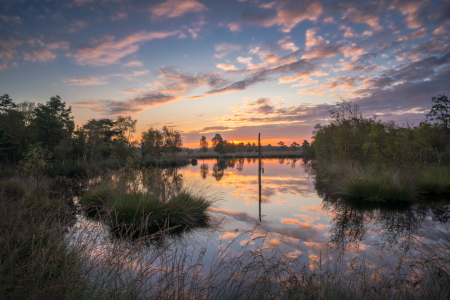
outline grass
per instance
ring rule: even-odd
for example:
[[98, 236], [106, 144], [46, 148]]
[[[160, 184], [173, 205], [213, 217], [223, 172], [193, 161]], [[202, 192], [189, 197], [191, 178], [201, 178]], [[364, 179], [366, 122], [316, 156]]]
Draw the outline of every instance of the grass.
[[89, 192], [81, 198], [81, 204], [87, 207], [92, 212], [108, 213], [111, 215], [110, 222], [114, 228], [123, 228], [129, 231], [139, 230], [147, 234], [156, 232], [167, 227], [178, 227], [183, 230], [206, 225], [209, 218], [209, 214], [207, 209], [211, 206], [211, 202], [202, 197], [192, 195], [186, 191], [181, 191], [166, 201], [162, 201], [159, 195], [151, 193], [135, 191], [133, 192], [123, 193], [104, 188], [99, 188], [98, 190]]
[[425, 198], [431, 195], [438, 195], [450, 193], [450, 168], [442, 166], [429, 166], [417, 168], [401, 169], [392, 168], [385, 166], [378, 166], [370, 165], [363, 168], [360, 166], [351, 167], [350, 165], [341, 163], [334, 163], [327, 165], [322, 165], [318, 166], [318, 175], [317, 180], [324, 180], [329, 182], [330, 188], [336, 195], [345, 197], [370, 201], [412, 201]]
[[[90, 186], [87, 192], [81, 197], [80, 202], [91, 214], [110, 214], [110, 224], [116, 229], [123, 229], [134, 232], [138, 231], [142, 234], [154, 233], [164, 228], [170, 227], [185, 230], [200, 226], [206, 226], [210, 216], [208, 209], [214, 202], [177, 185], [176, 178], [172, 181], [162, 175], [160, 170], [136, 168], [131, 167], [126, 170], [122, 169], [115, 173], [111, 172], [106, 176], [108, 179]], [[128, 182], [132, 182], [131, 187]]]

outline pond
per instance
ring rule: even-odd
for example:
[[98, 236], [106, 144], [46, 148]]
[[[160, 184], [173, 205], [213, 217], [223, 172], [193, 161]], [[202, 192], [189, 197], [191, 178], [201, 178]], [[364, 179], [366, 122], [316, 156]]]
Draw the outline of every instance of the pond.
[[[315, 267], [329, 266], [338, 260], [345, 263], [357, 260], [362, 261], [370, 268], [385, 266], [395, 267], [399, 258], [409, 252], [421, 251], [412, 245], [431, 245], [444, 242], [444, 235], [449, 234], [450, 206], [448, 201], [442, 200], [408, 203], [398, 206], [383, 204], [376, 206], [359, 205], [330, 197], [324, 192], [326, 183], [316, 177], [312, 163], [301, 159], [262, 159], [261, 195], [259, 191], [258, 170], [258, 160], [253, 158], [220, 160], [211, 159], [199, 160], [196, 165], [191, 165], [174, 170], [166, 170], [166, 176], [176, 178], [176, 186], [193, 187], [195, 192], [202, 193], [217, 200], [211, 209], [213, 229], [195, 229], [183, 234], [169, 238], [173, 246], [180, 243], [188, 245], [202, 252], [203, 263], [207, 264], [222, 255], [224, 249], [237, 255], [243, 251], [250, 251], [258, 249], [278, 249], [289, 258], [296, 258], [306, 266]], [[95, 221], [81, 217], [79, 223], [100, 229], [106, 239], [109, 234], [107, 227]]]
[[364, 256], [365, 261], [375, 266], [390, 264], [395, 265], [397, 257], [411, 250], [412, 244], [417, 242], [429, 245], [441, 241], [444, 233], [449, 234], [450, 206], [448, 201], [441, 201], [409, 203], [399, 206], [382, 205], [370, 207], [343, 202], [339, 199], [333, 199], [316, 190], [319, 186], [310, 162], [306, 162], [301, 159], [262, 159], [263, 173], [261, 179], [261, 213], [259, 209], [258, 159], [235, 159], [231, 160], [199, 160], [197, 165], [184, 167], [178, 172], [185, 178], [198, 178], [221, 199], [212, 209], [214, 216], [222, 220], [220, 229], [221, 233], [211, 240], [211, 244], [218, 245], [234, 240], [232, 247], [246, 246], [250, 248], [260, 248], [262, 241], [255, 240], [247, 246], [251, 231], [252, 236], [265, 236], [264, 247], [279, 247], [289, 256], [298, 258], [307, 264], [321, 257], [321, 263], [326, 264], [328, 260], [335, 260], [338, 255], [344, 255], [344, 259], [352, 259], [356, 256]]

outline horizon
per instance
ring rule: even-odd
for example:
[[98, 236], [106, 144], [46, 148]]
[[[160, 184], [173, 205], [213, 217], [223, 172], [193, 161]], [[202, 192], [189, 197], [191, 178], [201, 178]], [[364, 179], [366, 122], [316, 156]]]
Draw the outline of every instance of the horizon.
[[282, 141], [289, 145], [293, 142], [311, 141], [313, 126], [318, 123], [327, 124], [330, 120], [328, 110], [341, 99], [354, 101], [366, 116], [375, 116], [384, 121], [392, 120], [401, 124], [421, 122], [431, 107], [431, 97], [450, 93], [450, 1], [376, 1], [368, 4], [357, 1], [279, 1], [239, 0], [226, 2], [194, 0], [175, 0], [131, 2], [123, 0], [84, 0], [56, 1], [8, 0], [0, 3], [0, 94], [8, 94], [17, 103], [27, 100], [43, 104], [57, 94], [70, 106], [77, 126], [93, 118], [115, 118], [129, 115], [138, 120], [135, 138], [150, 127], [159, 129], [165, 126], [178, 130], [183, 135], [183, 147], [197, 148], [202, 134], [209, 140], [218, 132], [225, 140], [256, 142], [260, 132], [262, 145], [273, 144]]

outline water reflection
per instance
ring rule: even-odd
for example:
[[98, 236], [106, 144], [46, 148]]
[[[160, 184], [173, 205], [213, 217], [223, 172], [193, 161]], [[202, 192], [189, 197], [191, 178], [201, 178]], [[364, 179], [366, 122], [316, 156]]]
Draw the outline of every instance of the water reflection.
[[[349, 202], [333, 197], [327, 182], [319, 179], [310, 161], [299, 159], [263, 159], [264, 175], [259, 176], [258, 160], [249, 158], [245, 159], [236, 159], [204, 160], [196, 166], [189, 166], [179, 169], [160, 170], [161, 181], [165, 184], [165, 189], [175, 191], [189, 186], [193, 177], [203, 186], [208, 187], [221, 197], [219, 205], [211, 209], [215, 220], [223, 220], [221, 231], [216, 240], [212, 239], [211, 258], [216, 254], [215, 249], [225, 241], [236, 239], [237, 246], [246, 244], [251, 237], [256, 235], [267, 236], [266, 246], [271, 247], [280, 246], [288, 253], [306, 262], [313, 260], [323, 253], [327, 253], [327, 259], [336, 259], [338, 252], [347, 254], [351, 257], [363, 251], [366, 260], [375, 264], [394, 263], [394, 258], [401, 253], [409, 251], [413, 242], [418, 240], [431, 244], [441, 230], [447, 230], [444, 226], [450, 220], [450, 207], [447, 202], [432, 202], [410, 203], [393, 206], [368, 205]], [[250, 249], [260, 246], [262, 241], [256, 240], [247, 245]], [[251, 235], [238, 235], [251, 230]], [[196, 234], [191, 234], [189, 238], [194, 239]]]
[[[226, 217], [222, 238], [230, 238], [235, 235], [237, 229], [241, 232], [254, 229], [257, 233], [270, 235], [269, 245], [287, 247], [291, 253], [311, 258], [324, 251], [339, 251], [347, 253], [358, 253], [365, 250], [367, 260], [380, 261], [380, 251], [384, 249], [382, 262], [386, 263], [390, 256], [409, 251], [413, 242], [419, 240], [428, 240], [442, 229], [441, 225], [447, 223], [450, 217], [450, 207], [447, 202], [434, 202], [412, 203], [393, 206], [374, 206], [348, 202], [332, 197], [326, 182], [318, 179], [310, 161], [299, 159], [263, 159], [265, 172], [261, 179], [261, 188], [259, 188], [258, 167], [258, 160], [249, 158], [232, 160], [208, 160], [203, 163], [213, 169], [212, 176], [202, 175], [206, 167], [198, 168], [189, 167], [182, 172], [188, 176], [193, 172], [200, 172], [205, 183], [210, 183], [224, 195], [220, 208], [215, 208], [214, 213]], [[260, 198], [264, 215], [260, 211]], [[263, 222], [259, 223], [260, 215]]]

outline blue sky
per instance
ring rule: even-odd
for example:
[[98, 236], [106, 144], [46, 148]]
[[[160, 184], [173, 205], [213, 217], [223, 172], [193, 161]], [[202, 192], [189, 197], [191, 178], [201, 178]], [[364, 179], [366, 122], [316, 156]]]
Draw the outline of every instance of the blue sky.
[[172, 126], [182, 132], [185, 145], [196, 147], [202, 134], [210, 138], [219, 132], [225, 139], [238, 141], [255, 140], [259, 131], [265, 144], [282, 140], [288, 143], [310, 138], [315, 123], [327, 123], [329, 106], [344, 98], [359, 104], [364, 114], [402, 123], [419, 123], [431, 106], [431, 97], [450, 93], [450, 1], [300, 1], [296, 0], [274, 1], [218, 1], [184, 0], [152, 1], [100, 0], [69, 0], [63, 1], [3, 0], [0, 4], [0, 93], [7, 93], [17, 102], [28, 100], [43, 103], [56, 94], [72, 106], [76, 123], [81, 124], [90, 119], [131, 115], [138, 120], [138, 135], [150, 127]]

